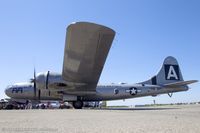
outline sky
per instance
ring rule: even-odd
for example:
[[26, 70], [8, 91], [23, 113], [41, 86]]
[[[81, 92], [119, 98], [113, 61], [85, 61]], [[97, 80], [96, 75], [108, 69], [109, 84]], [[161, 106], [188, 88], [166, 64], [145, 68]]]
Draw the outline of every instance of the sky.
[[[170, 56], [176, 57], [179, 63], [184, 79], [189, 80], [195, 79], [200, 81], [200, 10], [200, 1], [196, 0], [128, 0], [124, 1], [104, 0], [95, 1], [89, 0], [61, 0], [57, 1], [53, 0], [17, 0], [0, 0], [0, 59], [1, 63], [0, 70], [0, 98], [5, 98], [4, 90], [6, 86], [18, 82], [30, 81], [28, 80], [33, 77], [33, 70], [35, 65], [37, 72], [51, 71], [56, 72], [62, 72], [66, 27], [73, 22], [84, 21], [96, 23], [110, 27], [116, 31], [116, 35], [111, 48], [99, 81], [101, 84], [106, 83], [120, 83], [118, 82], [135, 83], [140, 82], [148, 79], [159, 71], [165, 57]], [[188, 90], [190, 91], [175, 93], [171, 99], [167, 94], [154, 97], [145, 97], [125, 100], [121, 100], [108, 102], [109, 105], [121, 105], [152, 104], [154, 99], [158, 103], [194, 102], [200, 101], [200, 83], [196, 83], [189, 86], [193, 89]]]

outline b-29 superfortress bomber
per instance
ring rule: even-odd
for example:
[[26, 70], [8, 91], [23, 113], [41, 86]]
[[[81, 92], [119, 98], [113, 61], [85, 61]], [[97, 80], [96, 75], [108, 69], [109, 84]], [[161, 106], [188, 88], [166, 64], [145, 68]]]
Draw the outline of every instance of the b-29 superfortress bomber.
[[190, 88], [187, 85], [198, 81], [195, 80], [184, 81], [182, 75], [179, 65], [177, 61], [174, 57], [170, 56], [165, 59], [160, 71], [154, 76], [150, 79], [146, 81], [134, 84], [127, 84], [123, 83], [119, 84], [101, 85], [97, 85], [110, 48], [116, 32], [112, 29], [105, 26], [93, 23], [85, 22], [77, 22], [69, 25], [67, 29], [64, 54], [63, 68], [61, 74], [48, 71], [36, 74], [34, 69], [34, 77], [30, 82], [22, 83], [18, 83], [8, 86], [5, 90], [6, 95], [10, 97], [12, 101], [13, 100], [29, 100], [33, 101], [50, 100], [55, 100], [71, 102], [75, 109], [82, 109], [84, 101], [94, 101], [113, 100], [133, 98], [147, 96], [155, 96], [161, 94], [171, 94], [175, 92], [186, 91]]

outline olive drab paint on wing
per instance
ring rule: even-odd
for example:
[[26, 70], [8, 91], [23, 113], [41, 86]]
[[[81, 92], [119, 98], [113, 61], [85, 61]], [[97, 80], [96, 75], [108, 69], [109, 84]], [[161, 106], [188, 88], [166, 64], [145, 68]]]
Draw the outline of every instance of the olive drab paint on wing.
[[[81, 87], [80, 89], [87, 91], [95, 91], [100, 76], [108, 54], [110, 48], [115, 35], [115, 31], [107, 27], [100, 25], [92, 23], [84, 22], [79, 22], [77, 23], [72, 24], [67, 28], [67, 32], [65, 46], [64, 58], [63, 69], [62, 75], [63, 79], [69, 82], [79, 83], [83, 83], [87, 85]], [[74, 88], [75, 90], [80, 88]]]

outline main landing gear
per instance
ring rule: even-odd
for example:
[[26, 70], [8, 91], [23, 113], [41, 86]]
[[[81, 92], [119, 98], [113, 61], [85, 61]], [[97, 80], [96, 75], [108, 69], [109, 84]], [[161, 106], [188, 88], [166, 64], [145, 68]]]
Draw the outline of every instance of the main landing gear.
[[73, 102], [73, 107], [76, 109], [82, 109], [83, 105], [83, 101], [78, 100]]

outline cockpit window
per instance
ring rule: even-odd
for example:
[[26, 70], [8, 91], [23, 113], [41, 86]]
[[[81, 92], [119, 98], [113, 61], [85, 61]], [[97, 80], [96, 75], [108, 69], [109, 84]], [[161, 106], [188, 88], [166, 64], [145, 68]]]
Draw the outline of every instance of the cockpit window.
[[11, 88], [12, 86], [13, 85], [8, 85], [7, 88]]

